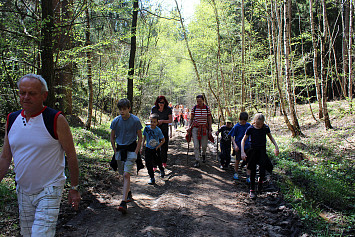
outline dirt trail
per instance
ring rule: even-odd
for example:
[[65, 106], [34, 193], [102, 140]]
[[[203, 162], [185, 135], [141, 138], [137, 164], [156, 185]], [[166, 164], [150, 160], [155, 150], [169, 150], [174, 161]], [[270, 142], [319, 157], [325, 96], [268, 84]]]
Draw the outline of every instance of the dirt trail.
[[[185, 131], [176, 131], [170, 142], [167, 176], [163, 179], [156, 173], [156, 185], [152, 186], [147, 184], [149, 178], [146, 169], [140, 171], [138, 176], [132, 177], [132, 190], [134, 201], [128, 205], [128, 213], [124, 216], [117, 210], [120, 203], [122, 186], [122, 180], [117, 173], [110, 174], [106, 173], [98, 174], [96, 187], [89, 190], [90, 195], [83, 196], [84, 202], [88, 203], [87, 207], [69, 218], [64, 216], [65, 210], [61, 214], [60, 224], [57, 231], [57, 236], [174, 236], [298, 236], [302, 235], [301, 226], [299, 219], [285, 202], [275, 188], [258, 196], [257, 200], [250, 200], [248, 194], [248, 187], [245, 182], [245, 177], [235, 183], [232, 178], [233, 173], [232, 169], [226, 171], [219, 168], [216, 158], [216, 147], [210, 144], [206, 163], [199, 168], [193, 168], [193, 159], [192, 142], [190, 148], [189, 156], [187, 156], [187, 144], [184, 139]], [[244, 170], [239, 174], [245, 174]]]

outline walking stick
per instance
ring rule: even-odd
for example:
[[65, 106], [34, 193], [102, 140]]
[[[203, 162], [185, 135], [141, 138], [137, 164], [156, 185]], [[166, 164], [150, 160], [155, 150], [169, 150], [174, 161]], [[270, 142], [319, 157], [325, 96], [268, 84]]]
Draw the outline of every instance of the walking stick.
[[189, 147], [189, 143], [188, 141], [188, 146], [186, 160], [186, 165], [188, 165], [188, 159]]
[[[216, 160], [219, 161], [218, 156], [219, 149], [218, 138], [218, 134], [219, 134], [217, 130], [217, 149]], [[221, 115], [219, 115], [218, 122], [218, 128], [216, 129], [219, 129]]]

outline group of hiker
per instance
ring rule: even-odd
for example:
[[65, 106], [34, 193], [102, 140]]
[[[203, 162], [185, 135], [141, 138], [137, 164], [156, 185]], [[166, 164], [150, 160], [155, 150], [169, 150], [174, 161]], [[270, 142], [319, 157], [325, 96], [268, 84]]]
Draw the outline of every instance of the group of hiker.
[[[72, 136], [68, 122], [60, 112], [43, 105], [48, 95], [47, 83], [41, 76], [33, 74], [27, 74], [20, 79], [17, 84], [19, 91], [20, 103], [23, 109], [9, 114], [7, 118], [3, 148], [0, 158], [0, 182], [5, 177], [13, 158], [20, 219], [21, 232], [22, 236], [54, 236], [62, 194], [66, 180], [64, 171], [65, 165], [65, 155], [69, 167], [71, 187], [68, 196], [69, 204], [77, 211], [81, 198], [78, 190], [79, 180], [79, 173], [78, 162]], [[196, 104], [190, 111], [182, 106], [171, 108], [165, 96], [158, 96], [151, 110], [150, 119], [142, 132], [143, 127], [139, 118], [131, 113], [131, 102], [127, 99], [120, 99], [117, 105], [120, 115], [114, 118], [110, 126], [111, 130], [110, 139], [114, 155], [111, 162], [123, 176], [122, 200], [118, 209], [123, 213], [127, 213], [127, 203], [132, 202], [131, 182], [130, 178], [136, 163], [139, 170], [143, 166], [140, 154], [144, 154], [144, 160], [150, 177], [149, 184], [154, 185], [155, 181], [154, 173], [159, 167], [160, 175], [164, 179], [167, 164], [169, 139], [171, 135], [171, 128], [169, 133], [169, 126], [177, 115], [183, 118], [183, 124], [188, 126], [186, 138], [188, 142], [192, 139], [194, 146], [194, 167], [199, 168], [206, 161], [207, 141], [215, 142], [212, 133], [212, 117], [210, 108], [205, 104], [204, 95], [197, 95]], [[260, 113], [255, 114], [252, 124], [248, 124], [248, 114], [242, 111], [239, 118], [239, 122], [233, 126], [231, 121], [227, 120], [225, 125], [218, 129], [217, 134], [221, 133], [221, 146], [220, 160], [222, 169], [228, 168], [231, 160], [231, 150], [232, 146], [236, 157], [234, 179], [239, 179], [238, 173], [239, 163], [242, 159], [247, 166], [247, 182], [250, 182], [250, 198], [256, 198], [256, 191], [261, 191], [266, 171], [272, 172], [273, 166], [266, 153], [266, 136], [271, 140], [275, 147], [275, 155], [278, 155], [278, 147], [270, 132], [270, 128], [266, 125], [264, 116]], [[258, 190], [255, 187], [257, 164], [259, 168]]]
[[[154, 173], [159, 167], [160, 177], [165, 178], [165, 169], [167, 165], [167, 155], [169, 139], [168, 127], [172, 120], [173, 114], [173, 110], [164, 96], [158, 96], [153, 107], [149, 118], [150, 122], [145, 125], [142, 138], [142, 126], [139, 120], [136, 116], [129, 113], [130, 107], [130, 103], [127, 99], [123, 99], [118, 102], [118, 107], [121, 115], [115, 118], [111, 125], [111, 143], [115, 153], [127, 153], [127, 158], [116, 156], [117, 162], [123, 164], [120, 173], [124, 176], [123, 197], [119, 209], [123, 213], [127, 213], [127, 203], [133, 200], [130, 190], [130, 177], [133, 167], [133, 161], [137, 159], [140, 150], [143, 155], [150, 179], [147, 184], [155, 185], [155, 180]], [[275, 155], [278, 155], [278, 147], [270, 132], [270, 128], [265, 123], [265, 118], [263, 114], [257, 113], [254, 117], [252, 124], [248, 123], [248, 113], [242, 112], [239, 117], [239, 122], [233, 126], [231, 120], [226, 120], [226, 124], [220, 127], [216, 133], [217, 135], [221, 132], [221, 142], [220, 144], [221, 152], [219, 156], [222, 169], [227, 169], [231, 161], [231, 147], [233, 147], [233, 151], [236, 156], [234, 179], [239, 180], [238, 170], [240, 161], [243, 160], [242, 166], [247, 164], [247, 176], [246, 180], [250, 185], [250, 198], [255, 199], [257, 195], [257, 191], [261, 193], [265, 179], [266, 171], [272, 172], [273, 166], [266, 153], [266, 137], [268, 136], [275, 147]], [[188, 142], [193, 141], [194, 147], [194, 168], [199, 168], [201, 164], [206, 162], [206, 155], [208, 140], [214, 143], [214, 138], [212, 134], [212, 116], [210, 108], [205, 104], [203, 94], [196, 96], [196, 105], [192, 108], [190, 116], [191, 121], [187, 129], [186, 138]], [[257, 189], [255, 187], [257, 164], [259, 168], [259, 175]], [[128, 137], [133, 137], [129, 141]], [[138, 144], [136, 141], [138, 136]]]

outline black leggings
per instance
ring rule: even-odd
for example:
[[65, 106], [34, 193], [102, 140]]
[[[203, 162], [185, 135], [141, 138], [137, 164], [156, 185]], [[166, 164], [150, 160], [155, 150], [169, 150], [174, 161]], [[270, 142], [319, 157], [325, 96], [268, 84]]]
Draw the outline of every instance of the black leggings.
[[258, 164], [259, 166], [259, 178], [260, 176], [259, 182], [261, 182], [264, 180], [266, 172], [267, 171], [272, 174], [273, 166], [271, 162], [266, 153], [266, 149], [267, 148], [263, 147], [261, 148], [254, 148], [250, 149], [247, 155], [248, 159], [248, 164], [247, 169], [251, 170], [250, 181], [250, 188], [251, 190], [255, 190], [256, 165]]
[[162, 165], [160, 154], [160, 150], [152, 149], [146, 147], [145, 152], [145, 162], [150, 178], [153, 179], [154, 177], [153, 165], [154, 166], [158, 166], [160, 170], [160, 171], [164, 171], [164, 169]]

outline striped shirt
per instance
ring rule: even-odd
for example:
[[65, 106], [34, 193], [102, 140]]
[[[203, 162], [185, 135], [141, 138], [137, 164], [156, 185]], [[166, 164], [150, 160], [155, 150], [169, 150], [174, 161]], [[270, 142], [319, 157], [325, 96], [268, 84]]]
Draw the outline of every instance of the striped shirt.
[[191, 114], [194, 116], [194, 120], [200, 125], [207, 125], [208, 123], [208, 119], [207, 121], [208, 116], [211, 116], [211, 112], [208, 106], [204, 105], [201, 107], [200, 108], [197, 104], [192, 110]]

